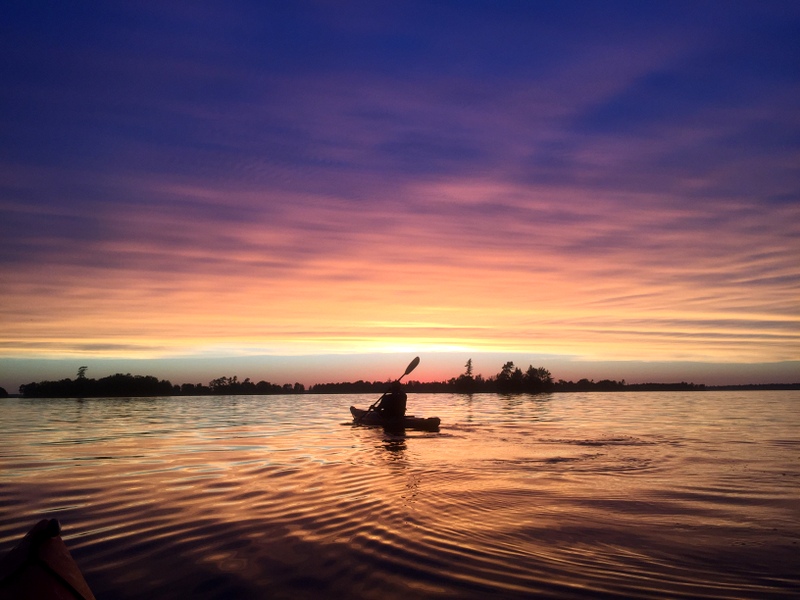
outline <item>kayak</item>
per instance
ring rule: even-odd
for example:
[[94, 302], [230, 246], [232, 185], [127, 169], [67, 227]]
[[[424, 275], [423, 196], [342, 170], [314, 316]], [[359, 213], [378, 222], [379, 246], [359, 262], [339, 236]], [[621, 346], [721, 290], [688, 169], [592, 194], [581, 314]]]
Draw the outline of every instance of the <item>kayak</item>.
[[439, 417], [430, 417], [426, 418], [407, 415], [401, 418], [386, 418], [375, 412], [361, 409], [351, 406], [350, 410], [356, 423], [371, 426], [380, 426], [389, 429], [411, 429], [427, 431], [438, 431], [440, 423]]
[[58, 600], [62, 599], [81, 600], [96, 600], [76, 563], [59, 535], [61, 528], [58, 521], [45, 519], [36, 524], [15, 548], [0, 560], [0, 600]]

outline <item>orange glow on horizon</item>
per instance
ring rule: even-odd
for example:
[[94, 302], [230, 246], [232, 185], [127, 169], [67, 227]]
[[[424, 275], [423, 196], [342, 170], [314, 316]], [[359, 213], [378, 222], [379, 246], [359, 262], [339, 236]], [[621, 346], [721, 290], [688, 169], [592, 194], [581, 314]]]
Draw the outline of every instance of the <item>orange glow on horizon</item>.
[[[127, 241], [111, 239], [95, 246], [96, 263], [66, 254], [45, 272], [18, 273], [6, 283], [0, 355], [8, 357], [88, 356], [146, 358], [220, 355], [460, 352], [532, 352], [594, 360], [623, 360], [747, 362], [793, 361], [800, 357], [800, 320], [792, 279], [800, 269], [773, 240], [790, 236], [800, 217], [796, 208], [786, 207], [780, 223], [767, 214], [759, 225], [757, 215], [726, 235], [709, 236], [705, 230], [677, 229], [668, 222], [694, 218], [685, 211], [626, 210], [624, 220], [600, 220], [600, 211], [613, 209], [614, 198], [600, 198], [588, 208], [574, 201], [569, 205], [592, 216], [560, 213], [559, 192], [484, 184], [413, 187], [408, 196], [432, 200], [425, 207], [391, 219], [379, 209], [348, 215], [326, 199], [307, 197], [298, 209], [283, 207], [285, 221], [323, 228], [316, 237], [279, 223], [185, 223], [168, 208], [165, 214], [115, 213], [111, 220], [143, 231]], [[490, 228], [480, 228], [474, 218], [454, 219], [453, 205], [478, 206], [503, 197], [508, 205], [540, 217], [527, 220], [492, 216]], [[250, 191], [218, 190], [215, 194], [243, 207], [257, 200]], [[787, 276], [752, 286], [767, 265], [771, 273]], [[762, 248], [755, 257], [747, 248]]]

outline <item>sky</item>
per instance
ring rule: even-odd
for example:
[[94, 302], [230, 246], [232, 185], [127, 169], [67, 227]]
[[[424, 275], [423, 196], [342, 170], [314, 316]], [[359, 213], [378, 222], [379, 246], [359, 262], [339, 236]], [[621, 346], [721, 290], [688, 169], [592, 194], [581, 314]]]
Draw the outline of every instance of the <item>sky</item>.
[[440, 380], [459, 375], [470, 357], [477, 373], [493, 377], [507, 361], [548, 368], [554, 377], [714, 383], [800, 382], [800, 4], [793, 1], [683, 2], [333, 1], [9, 2], [0, 6], [0, 385], [13, 393], [24, 382], [73, 377], [84, 364], [90, 378], [128, 371], [187, 383], [234, 375], [283, 384], [396, 378], [415, 355], [423, 360], [411, 379]]

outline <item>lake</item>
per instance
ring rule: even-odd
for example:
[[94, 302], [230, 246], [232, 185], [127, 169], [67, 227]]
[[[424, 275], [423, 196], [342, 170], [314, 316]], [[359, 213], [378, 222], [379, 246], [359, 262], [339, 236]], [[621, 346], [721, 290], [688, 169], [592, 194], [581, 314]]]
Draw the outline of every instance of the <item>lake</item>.
[[4, 554], [42, 517], [60, 519], [65, 540], [98, 598], [481, 598], [485, 597], [600, 598], [797, 598], [800, 594], [800, 396], [796, 391], [711, 392], [566, 393], [536, 396], [410, 394], [409, 414], [442, 417], [441, 432], [396, 434], [353, 425], [347, 407], [371, 405], [375, 396], [319, 395], [102, 399], [0, 400], [0, 552]]

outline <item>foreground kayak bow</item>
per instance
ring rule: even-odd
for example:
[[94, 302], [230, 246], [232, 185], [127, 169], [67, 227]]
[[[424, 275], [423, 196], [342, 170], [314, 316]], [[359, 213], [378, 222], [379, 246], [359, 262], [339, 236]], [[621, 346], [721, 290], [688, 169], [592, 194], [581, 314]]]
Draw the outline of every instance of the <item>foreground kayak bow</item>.
[[73, 558], [59, 535], [61, 527], [57, 520], [43, 520], [36, 524], [17, 546], [10, 551], [0, 562], [0, 600], [58, 600], [62, 599], [79, 600], [96, 600]]

